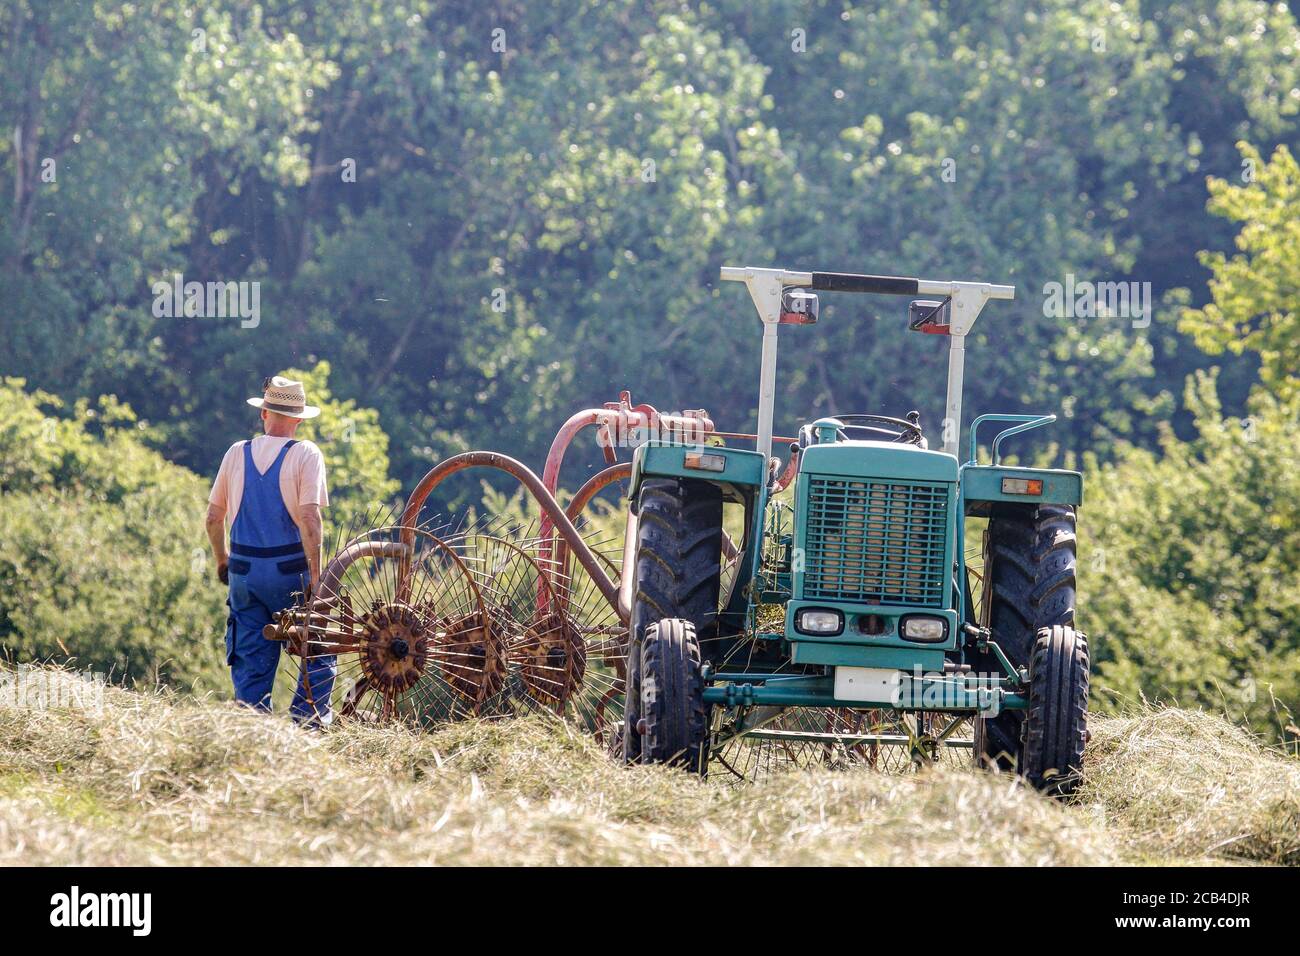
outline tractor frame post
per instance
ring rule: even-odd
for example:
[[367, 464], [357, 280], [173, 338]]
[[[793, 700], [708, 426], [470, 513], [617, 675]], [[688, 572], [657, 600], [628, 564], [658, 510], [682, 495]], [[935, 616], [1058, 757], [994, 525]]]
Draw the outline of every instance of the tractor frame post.
[[942, 451], [959, 458], [964, 379], [965, 341], [965, 334], [951, 334], [949, 347], [947, 389], [944, 420], [942, 430]]
[[780, 322], [782, 293], [787, 286], [810, 286], [814, 275], [810, 272], [792, 272], [784, 270], [742, 267], [722, 267], [720, 276], [723, 281], [741, 281], [745, 283], [763, 326], [763, 334], [756, 447], [766, 460], [771, 458], [772, 446], [777, 363], [777, 335]]
[[775, 391], [778, 345], [778, 324], [764, 322], [760, 372], [760, 389], [756, 444], [756, 450], [763, 454], [766, 461], [771, 458], [773, 438]]
[[1014, 299], [1014, 286], [972, 282], [940, 281], [902, 277], [803, 272], [759, 268], [723, 266], [720, 271], [721, 280], [745, 282], [764, 328], [761, 367], [756, 449], [767, 459], [771, 458], [777, 358], [777, 332], [781, 317], [782, 292], [787, 287], [809, 287], [817, 290], [899, 295], [919, 294], [945, 296], [952, 300], [948, 376], [942, 450], [960, 459], [962, 398], [966, 336], [989, 299]]
[[965, 347], [965, 339], [989, 298], [1008, 299], [1014, 298], [1014, 287], [981, 283], [934, 281], [921, 279], [916, 282], [920, 294], [943, 295], [952, 299], [951, 324], [948, 331], [949, 339], [948, 375], [942, 450], [960, 460], [961, 422], [963, 398]]

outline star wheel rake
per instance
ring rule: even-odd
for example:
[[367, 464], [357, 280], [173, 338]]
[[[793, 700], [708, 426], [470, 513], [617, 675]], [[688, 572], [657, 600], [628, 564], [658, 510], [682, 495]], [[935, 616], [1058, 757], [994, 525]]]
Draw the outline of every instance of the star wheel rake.
[[[558, 569], [556, 580], [562, 583], [557, 594], [575, 631], [586, 647], [586, 672], [582, 683], [568, 699], [567, 713], [612, 753], [622, 753], [621, 737], [629, 639], [628, 627], [614, 606], [606, 600], [585, 567], [574, 559], [561, 540], [556, 550]], [[623, 551], [621, 537], [596, 521], [580, 517], [574, 524], [611, 579], [619, 581]]]
[[325, 566], [316, 593], [277, 615], [264, 636], [283, 643], [282, 669], [306, 704], [306, 715], [324, 721], [332, 719], [406, 723], [422, 727], [490, 712], [505, 683], [506, 637], [490, 613], [472, 573], [454, 546], [428, 530], [386, 526], [363, 532], [349, 539]]
[[[536, 526], [500, 519], [469, 530], [448, 540], [472, 574], [496, 630], [504, 636], [506, 672], [505, 692], [492, 708], [493, 713], [551, 713], [571, 720], [605, 740], [612, 726], [620, 725], [627, 630], [580, 566], [568, 560], [566, 549], [548, 545]], [[611, 554], [613, 541], [590, 524], [580, 525], [586, 543], [617, 576], [617, 562]]]

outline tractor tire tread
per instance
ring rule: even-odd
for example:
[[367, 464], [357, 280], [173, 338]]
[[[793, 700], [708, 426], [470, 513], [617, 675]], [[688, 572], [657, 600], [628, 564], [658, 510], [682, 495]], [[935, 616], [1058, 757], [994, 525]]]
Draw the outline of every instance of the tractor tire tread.
[[1032, 786], [1056, 796], [1067, 796], [1073, 793], [1081, 779], [1087, 732], [1087, 702], [1089, 689], [1090, 659], [1086, 636], [1069, 626], [1043, 627], [1038, 633], [1031, 663], [1030, 700], [1024, 723], [1024, 744], [1021, 773]]
[[699, 641], [706, 641], [716, 633], [718, 602], [721, 576], [722, 498], [719, 486], [695, 479], [655, 478], [644, 481], [639, 497], [639, 536], [636, 558], [636, 596], [633, 618], [637, 636], [660, 618], [683, 618], [693, 623]]
[[[1075, 509], [1067, 505], [1024, 505], [1008, 504], [995, 507], [989, 522], [991, 570], [990, 625], [994, 639], [1015, 666], [1030, 667], [1040, 628], [1075, 624], [1077, 550]], [[1003, 770], [1017, 769], [1023, 756], [1025, 712], [1006, 710], [994, 717], [976, 719], [976, 760]], [[999, 669], [992, 656], [982, 659], [977, 666], [986, 672]]]
[[660, 763], [679, 767], [703, 774], [707, 765], [708, 722], [703, 697], [704, 686], [699, 646], [694, 626], [685, 619], [668, 618], [649, 625], [641, 643], [640, 678], [641, 692], [640, 711], [644, 726], [640, 744], [640, 759], [646, 763]]

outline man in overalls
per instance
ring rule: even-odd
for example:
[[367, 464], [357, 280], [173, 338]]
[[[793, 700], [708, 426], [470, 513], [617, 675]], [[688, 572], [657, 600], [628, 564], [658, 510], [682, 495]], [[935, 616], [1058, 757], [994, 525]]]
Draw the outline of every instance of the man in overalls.
[[[293, 604], [295, 592], [315, 591], [321, 574], [322, 508], [328, 504], [323, 455], [314, 443], [292, 438], [302, 420], [317, 417], [320, 409], [306, 404], [303, 383], [276, 376], [265, 380], [263, 396], [247, 402], [260, 409], [264, 435], [232, 445], [225, 455], [211, 491], [206, 525], [221, 582], [229, 585], [226, 653], [237, 701], [268, 711], [281, 649], [280, 642], [266, 639], [262, 632], [274, 613]], [[336, 671], [334, 656], [315, 656], [302, 668], [290, 711], [296, 720], [317, 724], [331, 722], [330, 699]], [[225, 525], [229, 514], [230, 549], [227, 555]]]

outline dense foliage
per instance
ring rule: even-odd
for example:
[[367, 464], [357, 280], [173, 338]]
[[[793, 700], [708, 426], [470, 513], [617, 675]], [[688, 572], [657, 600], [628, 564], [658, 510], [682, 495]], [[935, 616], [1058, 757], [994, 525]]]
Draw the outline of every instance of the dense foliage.
[[1089, 470], [1081, 520], [1081, 623], [1091, 634], [1098, 676], [1094, 692], [1100, 705], [1119, 708], [1143, 698], [1222, 710], [1280, 736], [1299, 737], [1294, 714], [1300, 711], [1300, 472], [1300, 430], [1295, 414], [1270, 399], [1259, 398], [1251, 416], [1223, 419], [1211, 376], [1201, 376], [1188, 387], [1188, 404], [1196, 413], [1197, 437], [1184, 443], [1166, 430], [1159, 452], [1129, 448], [1115, 464]]
[[[534, 461], [569, 410], [615, 398], [619, 387], [666, 408], [706, 406], [730, 428], [752, 422], [758, 349], [744, 292], [715, 282], [722, 261], [1014, 281], [1021, 298], [990, 311], [971, 350], [968, 407], [983, 410], [1054, 409], [1065, 413], [1064, 447], [1109, 453], [1118, 437], [1151, 444], [1201, 354], [1174, 330], [1175, 309], [1156, 305], [1149, 329], [1121, 320], [1045, 317], [1042, 286], [1066, 279], [1151, 281], [1156, 299], [1179, 286], [1203, 293], [1196, 252], [1226, 247], [1229, 232], [1204, 210], [1204, 175], [1239, 181], [1237, 142], [1294, 142], [1300, 98], [1300, 34], [1286, 6], [1245, 0], [1204, 0], [1178, 5], [1062, 0], [895, 4], [564, 0], [548, 4], [354, 0], [46, 4], [21, 0], [0, 11], [0, 127], [17, 133], [0, 166], [15, 187], [0, 208], [0, 369], [69, 397], [114, 394], [159, 428], [169, 457], [207, 473], [243, 421], [242, 400], [266, 373], [330, 360], [338, 395], [377, 409], [392, 440], [395, 475], [407, 484], [431, 461], [467, 447], [504, 447]], [[822, 327], [787, 336], [780, 426], [827, 409], [940, 413], [941, 348], [906, 337], [897, 303], [844, 298], [828, 303]], [[259, 281], [261, 317], [255, 329], [221, 318], [154, 318], [152, 285], [180, 273], [186, 281]], [[1223, 374], [1225, 400], [1240, 405], [1251, 363], [1237, 362]]]
[[[20, 379], [0, 382], [0, 646], [19, 661], [56, 659], [123, 679], [152, 679], [226, 692], [221, 637], [226, 615], [223, 590], [216, 580], [202, 523], [209, 483], [151, 449], [149, 431], [126, 406], [109, 399], [67, 407], [53, 395], [27, 390]], [[326, 365], [306, 373], [316, 396], [333, 415], [333, 434], [306, 433], [322, 446], [333, 487], [332, 516], [367, 511], [392, 496], [396, 484], [386, 476], [385, 435], [374, 425], [375, 411], [335, 401], [329, 396]]]
[[1199, 258], [1212, 270], [1212, 301], [1202, 309], [1185, 311], [1181, 325], [1193, 334], [1199, 346], [1214, 354], [1256, 352], [1261, 358], [1260, 379], [1269, 392], [1288, 402], [1300, 399], [1300, 166], [1287, 148], [1281, 145], [1266, 164], [1252, 145], [1242, 144], [1245, 161], [1254, 174], [1243, 186], [1213, 177], [1209, 182], [1211, 212], [1242, 225], [1234, 243], [1239, 251], [1230, 257], [1219, 251], [1204, 251]]

